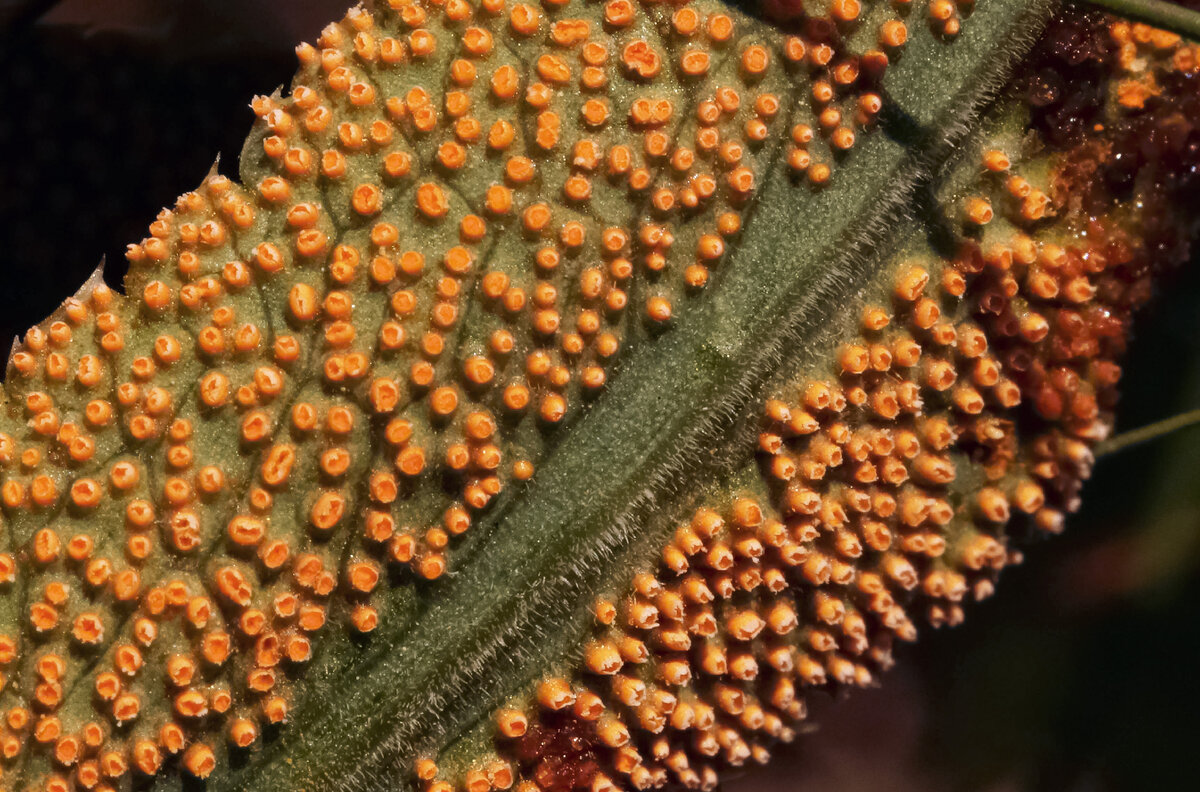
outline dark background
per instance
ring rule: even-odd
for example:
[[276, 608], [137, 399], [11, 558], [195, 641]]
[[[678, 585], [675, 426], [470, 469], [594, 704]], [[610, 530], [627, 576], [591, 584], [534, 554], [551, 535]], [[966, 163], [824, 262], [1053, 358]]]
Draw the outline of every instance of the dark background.
[[[1028, 563], [1005, 574], [995, 599], [970, 609], [965, 627], [926, 633], [918, 646], [901, 648], [899, 665], [879, 688], [815, 705], [814, 728], [767, 768], [728, 784], [734, 790], [851, 792], [1200, 789], [1200, 430], [1189, 430], [1101, 461], [1066, 535], [1027, 547]], [[141, 239], [159, 208], [198, 184], [219, 152], [224, 173], [234, 175], [237, 155], [252, 119], [248, 100], [287, 83], [294, 68], [293, 46], [342, 13], [346, 0], [67, 0], [63, 2], [0, 0], [0, 344], [46, 316], [107, 256], [109, 283], [120, 284], [126, 243]], [[1128, 362], [1121, 428], [1129, 429], [1200, 405], [1200, 266], [1180, 274], [1143, 320]]]

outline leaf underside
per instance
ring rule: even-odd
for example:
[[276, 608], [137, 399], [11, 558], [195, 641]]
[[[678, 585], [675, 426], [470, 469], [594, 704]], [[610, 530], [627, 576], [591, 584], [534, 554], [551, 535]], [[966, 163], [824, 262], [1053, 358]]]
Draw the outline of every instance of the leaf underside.
[[1103, 71], [1091, 125], [1067, 143], [1042, 106], [1000, 93], [1057, 5], [1027, 0], [772, 3], [767, 7], [560, 0], [541, 4], [393, 1], [355, 10], [299, 52], [301, 68], [289, 94], [254, 99], [257, 120], [239, 162], [240, 185], [216, 173], [162, 214], [130, 255], [123, 295], [96, 276], [13, 350], [0, 420], [0, 642], [3, 779], [8, 788], [91, 789], [101, 784], [222, 790], [541, 787], [546, 792], [671, 784], [710, 788], [724, 769], [764, 757], [804, 713], [798, 688], [870, 684], [919, 616], [954, 624], [965, 596], [985, 597], [999, 568], [1018, 557], [1005, 536], [1012, 511], [1057, 532], [1109, 424], [1129, 313], [1148, 297], [1151, 275], [1178, 255], [1144, 241], [1170, 217], [1148, 194], [1172, 195], [1150, 162], [1118, 188], [1097, 187], [1116, 147], [1167, 118], [1172, 97], [1186, 93], [1192, 123], [1196, 49], [1169, 35], [1089, 16], [1081, 60]]

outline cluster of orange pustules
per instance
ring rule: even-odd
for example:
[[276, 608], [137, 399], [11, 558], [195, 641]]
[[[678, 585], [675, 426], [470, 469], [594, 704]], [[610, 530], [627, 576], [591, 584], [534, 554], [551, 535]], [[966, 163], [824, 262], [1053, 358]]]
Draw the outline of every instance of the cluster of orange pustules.
[[[891, 303], [866, 306], [859, 336], [832, 354], [829, 375], [795, 382], [766, 403], [758, 442], [761, 482], [729, 502], [698, 509], [663, 550], [659, 569], [637, 576], [626, 598], [596, 604], [598, 626], [576, 679], [551, 678], [540, 683], [536, 711], [506, 710], [497, 717], [502, 756], [523, 767], [526, 791], [564, 792], [578, 786], [581, 765], [591, 770], [584, 780], [595, 791], [674, 784], [711, 790], [725, 767], [766, 761], [771, 743], [791, 740], [793, 722], [805, 716], [804, 688], [869, 685], [890, 663], [893, 640], [914, 640], [921, 615], [936, 625], [961, 621], [963, 601], [990, 595], [996, 572], [1017, 556], [1004, 529], [1016, 511], [1045, 531], [1057, 532], [1092, 464], [1092, 445], [1107, 432], [1129, 314], [1149, 293], [1149, 274], [1127, 281], [1139, 251], [1122, 243], [1061, 247], [1021, 235], [983, 251], [970, 243], [953, 262], [910, 264], [899, 268]], [[522, 755], [523, 736], [532, 721], [543, 731], [580, 728], [575, 745]], [[1017, 428], [1031, 411], [1046, 421], [1046, 428], [1025, 436]]]
[[[764, 405], [753, 481], [741, 480], [679, 525], [655, 569], [638, 574], [624, 597], [595, 603], [596, 627], [575, 674], [544, 678], [527, 702], [496, 713], [497, 754], [519, 770], [514, 782], [522, 792], [606, 791], [667, 786], [714, 789], [726, 768], [767, 761], [772, 744], [792, 740], [810, 690], [869, 685], [892, 663], [893, 642], [913, 640], [922, 619], [936, 626], [961, 622], [964, 603], [991, 595], [998, 570], [1021, 557], [1011, 542], [1030, 525], [1043, 534], [1059, 532], [1093, 463], [1095, 444], [1108, 435], [1132, 313], [1150, 297], [1157, 255], [1137, 238], [1138, 214], [1093, 218], [1072, 211], [1071, 180], [1033, 185], [1046, 163], [1034, 163], [1025, 176], [1003, 150], [982, 151], [976, 192], [958, 200], [959, 251], [951, 261], [908, 257], [898, 261], [889, 292], [868, 295], [853, 333], [829, 354], [825, 371], [809, 372], [777, 391]], [[1165, 35], [1129, 36], [1129, 25], [1116, 24], [1112, 32], [1165, 69], [1197, 70], [1197, 49]], [[1125, 96], [1129, 82], [1152, 83], [1138, 74], [1112, 81], [1114, 96]], [[464, 780], [470, 792], [488, 792], [484, 768]]]
[[[0, 646], [0, 768], [32, 787], [106, 789], [132, 773], [153, 775], [176, 756], [188, 774], [206, 777], [228, 747], [248, 748], [289, 713], [291, 671], [305, 666], [326, 623], [369, 634], [382, 618], [374, 593], [393, 564], [432, 580], [445, 572], [448, 546], [505, 487], [527, 478], [554, 435], [602, 385], [621, 347], [653, 340], [720, 267], [770, 162], [784, 155], [806, 190], [833, 179], [834, 156], [870, 128], [881, 101], [872, 87], [905, 40], [912, 3], [834, 2], [807, 34], [784, 36], [711, 0], [676, 6], [631, 2], [392, 2], [327, 28], [315, 46], [300, 46], [301, 72], [288, 96], [255, 99], [258, 122], [244, 157], [245, 187], [216, 174], [157, 217], [146, 240], [130, 247], [126, 296], [93, 279], [14, 351], [6, 387], [14, 413], [0, 424], [0, 499], [5, 514]], [[957, 5], [937, 0], [927, 5], [928, 20], [950, 37], [957, 32]], [[793, 108], [783, 105], [799, 89], [806, 99]]]

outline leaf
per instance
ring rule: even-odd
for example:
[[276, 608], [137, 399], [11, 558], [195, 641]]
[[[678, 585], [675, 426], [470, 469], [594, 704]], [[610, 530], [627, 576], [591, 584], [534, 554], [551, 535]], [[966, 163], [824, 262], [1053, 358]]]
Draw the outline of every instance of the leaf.
[[[93, 788], [133, 776], [166, 790], [193, 776], [215, 789], [503, 788], [519, 782], [551, 791], [671, 782], [710, 787], [720, 769], [760, 759], [804, 712], [796, 687], [865, 684], [890, 663], [891, 640], [912, 638], [918, 612], [954, 624], [964, 594], [987, 595], [997, 570], [1013, 558], [1004, 530], [1013, 509], [1056, 532], [1110, 423], [1116, 354], [1163, 254], [1155, 223], [1173, 189], [1155, 160], [1114, 188], [1112, 150], [1167, 121], [1153, 95], [1186, 92], [1196, 50], [1166, 34], [1102, 23], [1085, 36], [1084, 60], [1104, 71], [1093, 105], [1064, 120], [1011, 98], [981, 116], [1050, 14], [1052, 2], [790, 3], [763, 15], [704, 0], [673, 8], [629, 3], [392, 2], [354, 11], [298, 52], [302, 67], [288, 96], [259, 97], [237, 184], [215, 173], [161, 215], [130, 253], [124, 296], [95, 277], [12, 353], [0, 439], [6, 586], [2, 593], [6, 779], [24, 788]], [[1054, 139], [1091, 112], [1099, 124], [1068, 145]]]

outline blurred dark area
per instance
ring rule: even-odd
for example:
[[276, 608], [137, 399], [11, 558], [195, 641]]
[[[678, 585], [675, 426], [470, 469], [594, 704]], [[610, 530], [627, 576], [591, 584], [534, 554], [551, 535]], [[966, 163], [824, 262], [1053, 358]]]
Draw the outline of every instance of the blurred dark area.
[[[835, 702], [818, 696], [811, 729], [770, 765], [729, 784], [729, 789], [780, 792], [1035, 791], [1122, 792], [1200, 788], [1200, 766], [1193, 754], [1200, 726], [1200, 427], [1101, 460], [1065, 536], [1030, 541], [1025, 564], [1004, 574], [996, 597], [969, 610], [967, 624], [954, 630], [926, 631], [918, 645], [898, 650], [899, 665], [879, 687]], [[126, 243], [141, 239], [158, 210], [198, 183], [219, 153], [222, 172], [235, 176], [238, 152], [251, 123], [250, 98], [287, 84], [294, 69], [293, 47], [340, 14], [347, 0], [0, 0], [0, 344], [46, 316], [107, 256], [109, 283], [120, 284]], [[1121, 429], [1131, 429], [1200, 405], [1200, 265], [1179, 274], [1144, 317], [1127, 362]]]
[[119, 284], [125, 268], [125, 244], [142, 239], [159, 209], [199, 183], [219, 154], [223, 174], [236, 175], [238, 153], [251, 124], [250, 98], [288, 84], [295, 67], [294, 45], [313, 37], [345, 8], [343, 0], [203, 0], [0, 0], [0, 206], [5, 276], [0, 293], [0, 342], [43, 318], [107, 257], [109, 282]]

